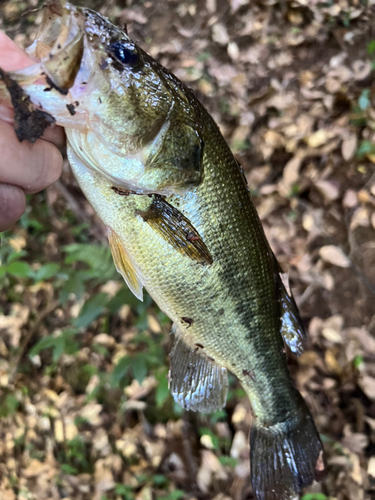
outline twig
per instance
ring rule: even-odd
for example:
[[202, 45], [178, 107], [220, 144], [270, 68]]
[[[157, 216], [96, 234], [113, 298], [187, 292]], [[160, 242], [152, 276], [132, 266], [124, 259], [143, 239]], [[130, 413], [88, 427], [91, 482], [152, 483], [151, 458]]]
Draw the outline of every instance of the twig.
[[60, 303], [56, 300], [47, 306], [40, 314], [29, 331], [25, 336], [21, 344], [20, 349], [18, 354], [15, 358], [12, 369], [10, 371], [8, 383], [10, 385], [13, 381], [17, 371], [19, 363], [23, 356], [27, 346], [30, 340], [35, 332], [39, 327], [42, 322], [52, 311], [58, 307]]

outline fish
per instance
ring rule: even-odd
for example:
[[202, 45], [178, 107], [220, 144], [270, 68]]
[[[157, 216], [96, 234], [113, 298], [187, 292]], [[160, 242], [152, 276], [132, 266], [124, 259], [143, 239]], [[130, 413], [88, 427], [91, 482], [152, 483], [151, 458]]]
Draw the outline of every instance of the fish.
[[253, 418], [250, 433], [250, 476], [256, 500], [287, 500], [312, 483], [324, 469], [323, 447], [311, 413], [288, 372], [286, 346], [297, 355], [302, 354], [306, 336], [296, 304], [266, 237], [251, 197], [245, 176], [213, 119], [190, 88], [155, 60], [130, 38], [127, 32], [92, 10], [56, 0], [51, 0], [44, 7], [44, 16], [35, 40], [26, 51], [36, 63], [23, 70], [7, 73], [1, 70], [2, 88], [6, 88], [15, 110], [15, 128], [20, 140], [35, 141], [52, 122], [66, 128], [68, 161], [82, 190], [98, 216], [108, 228], [108, 237], [115, 265], [134, 295], [142, 300], [144, 288], [173, 323], [168, 381], [172, 395], [186, 410], [208, 412], [220, 409], [225, 405], [228, 388], [228, 370], [237, 377], [250, 400]]

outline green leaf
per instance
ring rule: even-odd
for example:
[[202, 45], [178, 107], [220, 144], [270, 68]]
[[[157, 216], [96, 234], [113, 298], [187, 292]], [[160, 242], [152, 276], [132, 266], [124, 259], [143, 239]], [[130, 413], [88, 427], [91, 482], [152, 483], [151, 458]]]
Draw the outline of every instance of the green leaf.
[[372, 154], [375, 153], [375, 143], [374, 145], [371, 141], [365, 140], [364, 140], [361, 142], [356, 154], [358, 158], [362, 158], [368, 154]]
[[238, 459], [228, 456], [220, 456], [219, 459], [219, 461], [222, 465], [227, 466], [234, 468], [238, 463]]
[[111, 382], [114, 387], [119, 387], [122, 380], [131, 368], [134, 378], [141, 384], [147, 374], [147, 368], [146, 359], [147, 355], [141, 353], [133, 357], [125, 356], [120, 359], [113, 372], [111, 378]]
[[167, 375], [167, 371], [168, 370], [164, 369], [155, 375], [158, 381], [158, 387], [157, 385], [155, 400], [156, 398], [156, 404], [158, 408], [161, 408], [166, 400], [169, 396], [170, 393], [168, 385]]
[[360, 355], [356, 355], [353, 360], [353, 365], [356, 369], [357, 368], [363, 363], [363, 357]]
[[169, 482], [167, 478], [163, 475], [159, 474], [157, 474], [153, 476], [153, 483], [157, 486], [162, 487], [162, 488], [167, 486]]
[[60, 265], [56, 263], [50, 263], [43, 266], [36, 271], [35, 274], [34, 278], [35, 282], [43, 281], [55, 276], [60, 269]]
[[197, 57], [197, 60], [201, 62], [203, 62], [211, 58], [211, 54], [208, 52], [202, 51], [204, 52], [199, 53]]
[[117, 483], [115, 487], [115, 494], [124, 497], [125, 500], [132, 500], [135, 498], [131, 487], [120, 483]]
[[61, 466], [61, 470], [66, 474], [72, 475], [76, 475], [78, 474], [78, 470], [74, 467], [68, 464], [62, 464]]
[[122, 379], [126, 374], [128, 372], [130, 365], [129, 360], [129, 356], [123, 356], [119, 361], [115, 367], [112, 373], [111, 379], [111, 383], [114, 387], [118, 387], [119, 386]]
[[372, 40], [368, 43], [367, 48], [367, 52], [370, 56], [371, 55], [375, 52], [375, 40]]
[[78, 317], [74, 319], [72, 323], [79, 328], [86, 327], [101, 314], [104, 310], [108, 301], [108, 295], [100, 291], [99, 293], [90, 298], [83, 306]]
[[185, 492], [181, 490], [177, 489], [166, 495], [168, 496], [157, 497], [157, 500], [178, 500], [182, 499], [185, 495]]
[[140, 301], [129, 289], [125, 284], [117, 293], [107, 304], [107, 308], [114, 314], [116, 314], [122, 306], [126, 304], [130, 306], [130, 307], [134, 307], [138, 305]]
[[328, 500], [328, 498], [325, 494], [321, 493], [309, 493], [302, 496], [301, 500]]
[[55, 343], [53, 347], [53, 362], [57, 362], [64, 353], [65, 349], [65, 340], [64, 338], [61, 334], [59, 337], [55, 338]]
[[81, 270], [77, 271], [73, 270], [70, 274], [69, 277], [62, 287], [60, 294], [60, 301], [65, 304], [70, 294], [74, 294], [77, 298], [81, 298], [85, 291], [85, 282], [92, 277], [90, 273], [86, 270]]
[[6, 404], [8, 412], [8, 414], [12, 414], [15, 413], [19, 405], [19, 401], [18, 400], [14, 395], [10, 394], [9, 393], [6, 397]]
[[134, 377], [139, 383], [139, 384], [143, 384], [142, 383], [147, 374], [147, 367], [145, 357], [146, 356], [142, 353], [133, 358], [130, 358]]
[[46, 337], [45, 337], [40, 340], [33, 346], [29, 352], [29, 357], [31, 358], [36, 355], [43, 350], [50, 348], [55, 347], [56, 343], [56, 337], [50, 336]]
[[29, 357], [31, 358], [36, 355], [43, 350], [51, 348], [53, 349], [53, 361], [56, 363], [64, 353], [68, 354], [72, 354], [76, 353], [79, 349], [79, 344], [74, 340], [74, 336], [78, 333], [74, 330], [67, 330], [62, 332], [59, 336], [51, 336], [45, 337], [38, 341], [32, 348], [29, 352]]
[[21, 261], [16, 261], [9, 264], [6, 268], [7, 272], [17, 277], [24, 278], [28, 277], [28, 276], [33, 274], [33, 272], [29, 264], [25, 262]]
[[8, 256], [8, 260], [7, 261], [8, 265], [12, 262], [18, 260], [28, 254], [27, 253], [25, 250], [24, 250], [20, 250], [22, 251], [12, 253]]
[[68, 255], [65, 259], [65, 263], [70, 264], [78, 261], [83, 262], [91, 268], [92, 272], [92, 277], [97, 279], [101, 282], [105, 282], [111, 279], [118, 277], [118, 274], [114, 266], [110, 249], [108, 247], [89, 244], [71, 244], [62, 248]]
[[369, 108], [371, 104], [371, 102], [369, 98], [370, 90], [371, 89], [364, 89], [362, 92], [361, 96], [359, 98], [358, 103], [361, 110], [365, 110]]
[[218, 410], [210, 415], [210, 420], [211, 424], [215, 424], [220, 421], [223, 421], [227, 419], [227, 412], [223, 409], [219, 410]]

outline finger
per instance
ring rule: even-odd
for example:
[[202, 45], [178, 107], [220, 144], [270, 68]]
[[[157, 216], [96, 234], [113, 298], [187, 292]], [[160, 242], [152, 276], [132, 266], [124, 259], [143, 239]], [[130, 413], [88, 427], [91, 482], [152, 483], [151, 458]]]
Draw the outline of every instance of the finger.
[[48, 141], [55, 145], [56, 147], [60, 149], [64, 147], [66, 143], [66, 138], [65, 133], [63, 128], [59, 126], [49, 126], [45, 131], [41, 139], [44, 140]]
[[58, 149], [52, 144], [46, 141], [38, 140], [32, 145], [24, 140], [21, 144], [17, 138], [14, 130], [11, 125], [0, 120], [0, 182], [15, 185], [21, 187], [25, 192], [30, 193], [40, 191], [57, 180], [61, 174], [62, 164], [62, 156]]
[[14, 112], [13, 108], [10, 107], [10, 103], [8, 106], [6, 102], [1, 100], [0, 103], [0, 119], [7, 122], [8, 123], [13, 124], [14, 122]]
[[20, 218], [25, 210], [26, 201], [24, 192], [19, 187], [6, 184], [0, 184], [0, 232], [4, 231], [12, 227]]
[[0, 54], [0, 66], [3, 70], [8, 71], [13, 71], [25, 68], [33, 64], [35, 62], [4, 33], [0, 30], [0, 45], [1, 49]]

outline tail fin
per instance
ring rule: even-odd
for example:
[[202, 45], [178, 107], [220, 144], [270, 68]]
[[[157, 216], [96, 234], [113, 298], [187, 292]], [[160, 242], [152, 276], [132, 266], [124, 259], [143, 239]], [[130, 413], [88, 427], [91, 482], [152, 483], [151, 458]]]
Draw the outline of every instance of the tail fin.
[[250, 457], [252, 486], [256, 500], [287, 500], [299, 493], [305, 487], [311, 484], [318, 473], [322, 471], [324, 467], [322, 455], [322, 445], [311, 415], [307, 413], [300, 420], [294, 419], [280, 423], [270, 427], [265, 427], [255, 423], [251, 429], [250, 440]]

